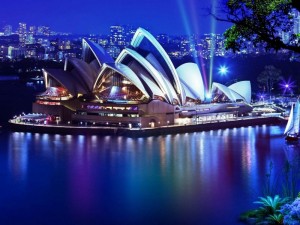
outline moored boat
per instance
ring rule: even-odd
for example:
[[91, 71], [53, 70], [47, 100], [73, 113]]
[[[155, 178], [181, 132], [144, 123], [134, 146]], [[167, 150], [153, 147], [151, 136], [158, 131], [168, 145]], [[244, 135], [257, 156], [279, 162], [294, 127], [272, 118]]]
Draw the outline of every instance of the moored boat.
[[289, 116], [288, 122], [285, 129], [284, 134], [285, 136], [286, 134], [285, 140], [288, 142], [295, 142], [299, 140], [299, 134], [300, 116], [300, 104], [298, 100], [295, 105], [292, 105], [291, 110]]

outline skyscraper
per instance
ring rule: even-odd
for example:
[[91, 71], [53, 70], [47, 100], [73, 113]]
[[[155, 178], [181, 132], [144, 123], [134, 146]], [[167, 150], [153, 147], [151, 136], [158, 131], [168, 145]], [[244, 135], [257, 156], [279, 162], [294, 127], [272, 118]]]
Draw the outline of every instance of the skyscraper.
[[7, 36], [11, 35], [12, 33], [12, 26], [11, 25], [8, 25], [4, 26], [4, 35]]
[[293, 10], [292, 12], [294, 25], [293, 28], [294, 35], [295, 34], [299, 34], [300, 32], [300, 12], [296, 10]]
[[288, 32], [280, 31], [279, 34], [280, 35], [282, 40], [284, 43], [288, 43], [291, 42], [291, 41], [293, 34], [300, 34], [300, 14], [297, 10], [293, 9], [290, 14], [291, 15], [293, 24], [292, 29]]
[[110, 27], [110, 43], [111, 45], [120, 46], [125, 46], [125, 31], [124, 27], [119, 25], [115, 25]]
[[36, 26], [30, 26], [29, 28], [29, 32], [27, 33], [34, 35], [36, 35]]
[[27, 27], [26, 23], [19, 23], [19, 26], [17, 32], [19, 36], [20, 45], [23, 46], [25, 45], [27, 33], [27, 29], [26, 25]]
[[45, 36], [49, 36], [51, 32], [50, 33], [50, 28], [46, 26], [38, 26], [36, 34], [39, 35]]

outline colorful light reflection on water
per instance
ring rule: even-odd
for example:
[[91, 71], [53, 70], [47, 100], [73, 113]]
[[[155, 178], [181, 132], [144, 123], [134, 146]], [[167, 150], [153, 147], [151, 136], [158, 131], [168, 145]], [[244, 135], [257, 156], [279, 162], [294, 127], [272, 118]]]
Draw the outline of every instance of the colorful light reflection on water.
[[277, 126], [256, 126], [215, 131], [141, 138], [86, 136], [36, 134], [26, 133], [1, 133], [0, 138], [0, 224], [149, 224], [236, 224], [240, 213], [253, 207], [252, 203], [261, 193], [271, 161], [274, 165], [274, 174], [281, 172], [286, 160], [299, 157], [298, 146], [287, 146], [281, 135], [283, 127]]

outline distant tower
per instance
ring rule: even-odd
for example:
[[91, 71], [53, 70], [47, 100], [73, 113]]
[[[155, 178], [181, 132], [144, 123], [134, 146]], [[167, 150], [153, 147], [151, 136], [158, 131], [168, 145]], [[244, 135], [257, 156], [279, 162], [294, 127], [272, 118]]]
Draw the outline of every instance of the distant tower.
[[27, 33], [26, 23], [19, 23], [19, 27], [17, 32], [19, 36], [20, 45], [23, 46], [25, 45]]
[[293, 29], [293, 33], [295, 34], [299, 34], [300, 32], [300, 12], [296, 10], [293, 10], [292, 12], [294, 25]]
[[125, 34], [125, 30], [123, 26], [115, 25], [110, 27], [110, 43], [111, 45], [120, 46], [125, 46], [125, 40], [126, 42]]
[[215, 51], [215, 55], [218, 56], [224, 56], [225, 54], [225, 45], [223, 36], [219, 34], [216, 34], [216, 40], [215, 45], [216, 43], [215, 49], [216, 47]]
[[37, 29], [37, 30], [36, 34], [42, 36], [49, 36], [51, 32], [50, 33], [50, 28], [46, 26], [39, 26]]
[[285, 43], [289, 43], [293, 34], [300, 34], [300, 14], [297, 10], [293, 9], [291, 12], [292, 19], [293, 21], [293, 25], [292, 30], [288, 32], [284, 32], [282, 31], [279, 33], [281, 37], [283, 42]]
[[27, 33], [34, 35], [36, 35], [36, 26], [30, 26], [29, 28], [29, 32]]
[[10, 36], [12, 33], [12, 26], [11, 25], [8, 25], [4, 26], [4, 35], [6, 36]]
[[208, 34], [204, 34], [205, 39], [206, 49], [209, 54], [209, 56], [210, 58], [214, 56], [215, 52], [216, 44], [216, 34], [212, 33]]
[[130, 43], [136, 31], [136, 27], [135, 29], [132, 25], [125, 25], [124, 28], [125, 30], [124, 31], [126, 46], [130, 45]]

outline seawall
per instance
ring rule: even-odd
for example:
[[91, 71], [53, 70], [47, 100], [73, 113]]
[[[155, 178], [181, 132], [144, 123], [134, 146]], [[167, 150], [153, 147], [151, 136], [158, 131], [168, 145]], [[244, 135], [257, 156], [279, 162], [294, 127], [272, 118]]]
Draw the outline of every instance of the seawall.
[[9, 129], [12, 131], [30, 132], [37, 133], [62, 134], [76, 134], [99, 135], [109, 135], [124, 136], [133, 137], [154, 136], [170, 134], [184, 133], [204, 131], [223, 129], [232, 128], [260, 125], [269, 125], [278, 124], [284, 121], [284, 120], [278, 117], [247, 117], [242, 118], [238, 118], [234, 120], [226, 121], [216, 121], [208, 123], [202, 123], [190, 125], [173, 125], [161, 127], [153, 128], [132, 128], [132, 129], [120, 127], [107, 127], [85, 126], [52, 125], [33, 124], [23, 123], [15, 123], [11, 121], [9, 123]]

